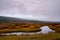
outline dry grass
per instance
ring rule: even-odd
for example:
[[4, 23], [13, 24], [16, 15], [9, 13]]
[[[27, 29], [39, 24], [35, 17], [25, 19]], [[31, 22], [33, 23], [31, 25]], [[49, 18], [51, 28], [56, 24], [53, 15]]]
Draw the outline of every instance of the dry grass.
[[60, 33], [50, 33], [48, 34], [39, 34], [27, 35], [23, 35], [15, 36], [17, 35], [13, 36], [0, 36], [0, 40], [60, 40]]
[[60, 24], [46, 24], [34, 23], [4, 23], [0, 24], [0, 33], [4, 32], [15, 31], [26, 31], [24, 32], [28, 31], [26, 32], [31, 31], [41, 30], [40, 29], [40, 27], [43, 26], [47, 25], [48, 26], [52, 29], [56, 31], [56, 33], [43, 34], [39, 34], [27, 35], [22, 35], [16, 36], [18, 35], [12, 36], [0, 36], [0, 40], [60, 40]]
[[0, 33], [4, 32], [15, 31], [25, 31], [23, 32], [35, 31], [41, 30], [40, 27], [43, 26], [47, 25], [48, 26], [52, 29], [58, 32], [60, 32], [60, 24], [48, 24], [50, 23], [46, 24], [36, 23], [15, 23], [9, 22], [11, 23], [1, 23], [0, 26]]

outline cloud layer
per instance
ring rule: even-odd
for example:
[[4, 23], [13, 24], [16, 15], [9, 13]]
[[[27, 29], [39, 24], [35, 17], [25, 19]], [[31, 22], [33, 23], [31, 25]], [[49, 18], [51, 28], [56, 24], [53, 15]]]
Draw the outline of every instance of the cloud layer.
[[47, 21], [55, 21], [60, 22], [60, 0], [0, 0], [0, 16], [4, 16], [11, 17], [21, 18], [30, 20], [34, 20]]

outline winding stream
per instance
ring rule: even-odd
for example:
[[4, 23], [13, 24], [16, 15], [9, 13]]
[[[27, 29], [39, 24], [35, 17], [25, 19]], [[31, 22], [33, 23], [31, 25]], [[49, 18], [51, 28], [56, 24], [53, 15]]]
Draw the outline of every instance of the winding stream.
[[1, 35], [20, 35], [24, 34], [24, 35], [28, 34], [32, 35], [33, 34], [46, 34], [50, 32], [55, 32], [55, 31], [51, 29], [47, 26], [42, 26], [40, 29], [42, 30], [38, 32], [18, 32], [6, 33], [0, 34]]

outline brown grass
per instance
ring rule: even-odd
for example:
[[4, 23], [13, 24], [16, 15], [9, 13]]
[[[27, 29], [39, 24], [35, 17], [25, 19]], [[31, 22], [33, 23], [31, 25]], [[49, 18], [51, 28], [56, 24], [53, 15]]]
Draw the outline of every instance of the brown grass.
[[4, 32], [15, 31], [23, 31], [27, 32], [32, 31], [36, 31], [41, 30], [40, 27], [43, 26], [49, 26], [49, 27], [57, 32], [60, 32], [60, 24], [53, 24], [49, 23], [45, 24], [37, 23], [14, 23], [11, 22], [7, 23], [0, 23], [0, 33]]
[[48, 26], [52, 29], [56, 31], [56, 33], [43, 34], [39, 34], [27, 35], [22, 35], [16, 36], [18, 35], [12, 36], [0, 36], [0, 40], [60, 40], [60, 24], [49, 24], [51, 23], [46, 24], [36, 23], [15, 23], [9, 22], [11, 23], [0, 23], [0, 33], [4, 32], [15, 31], [26, 31], [24, 32], [32, 31], [41, 30], [40, 27], [43, 26]]
[[12, 36], [0, 36], [0, 40], [60, 40], [60, 33], [50, 33], [48, 34], [39, 34], [27, 35], [22, 35], [16, 36], [18, 35]]

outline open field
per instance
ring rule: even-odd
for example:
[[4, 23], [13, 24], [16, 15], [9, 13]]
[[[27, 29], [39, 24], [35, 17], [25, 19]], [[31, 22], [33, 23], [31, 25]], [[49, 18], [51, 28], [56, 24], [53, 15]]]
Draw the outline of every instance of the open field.
[[13, 35], [9, 36], [0, 36], [0, 40], [60, 40], [60, 33], [50, 33], [48, 34], [39, 34], [27, 35], [19, 35], [17, 36], [18, 35], [11, 36]]
[[[1, 22], [0, 22], [0, 34], [2, 33], [6, 33], [6, 32], [17, 32], [17, 31], [21, 31], [21, 32], [37, 32], [37, 31], [41, 31], [40, 27], [42, 27], [42, 26], [49, 26], [49, 28], [51, 28], [51, 29], [56, 31], [55, 33], [48, 33], [48, 34], [32, 34], [32, 35], [28, 35], [27, 33], [25, 36], [23, 33], [22, 35], [18, 35], [18, 36], [17, 35], [12, 36], [11, 34], [10, 36], [2, 36], [0, 35], [0, 40], [60, 40], [60, 23], [48, 23], [48, 22], [41, 22], [41, 23], [39, 21], [37, 22], [37, 21], [27, 21], [26, 20], [25, 21], [23, 20], [23, 21], [22, 20], [16, 20], [16, 19], [11, 20], [11, 18], [6, 18], [4, 17], [4, 18], [1, 17], [1, 19], [0, 20]], [[16, 21], [19, 21], [16, 23]], [[5, 18], [5, 19], [4, 18]], [[14, 20], [15, 20], [15, 21]], [[10, 22], [9, 22], [10, 21]], [[13, 21], [14, 21], [14, 22]]]
[[40, 27], [45, 26], [49, 26], [49, 28], [52, 28], [50, 29], [57, 31], [55, 32], [60, 32], [60, 24], [49, 24], [51, 23], [46, 24], [36, 23], [17, 23], [10, 22], [6, 23], [0, 23], [0, 33], [9, 32], [20, 32], [18, 31], [23, 32], [34, 32], [41, 31]]
[[9, 32], [19, 31], [28, 32], [32, 32], [30, 31], [35, 32], [42, 29], [40, 29], [41, 26], [45, 26], [45, 25], [50, 27], [52, 29], [56, 31], [55, 33], [42, 34], [34, 34], [28, 35], [30, 34], [23, 35], [25, 34], [19, 35], [15, 35], [5, 36], [1, 36], [0, 34], [0, 40], [60, 40], [60, 24], [49, 24], [51, 23], [46, 24], [36, 23], [15, 23], [9, 22], [11, 23], [0, 23], [0, 33]]

